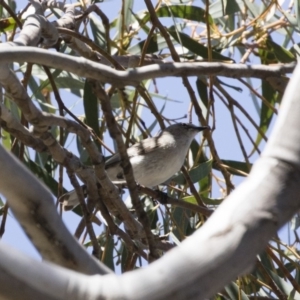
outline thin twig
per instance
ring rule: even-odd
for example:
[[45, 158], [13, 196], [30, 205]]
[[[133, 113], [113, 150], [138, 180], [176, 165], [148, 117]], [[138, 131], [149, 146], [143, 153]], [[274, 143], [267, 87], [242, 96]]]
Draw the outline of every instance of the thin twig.
[[116, 69], [123, 70], [124, 70], [123, 66], [118, 63], [113, 57], [101, 48], [94, 43], [93, 41], [86, 37], [81, 35], [78, 33], [74, 31], [64, 28], [58, 27], [57, 29], [59, 33], [61, 33], [69, 35], [76, 38], [85, 43], [89, 46], [94, 50], [98, 52], [113, 65]]
[[67, 168], [67, 173], [70, 179], [70, 181], [75, 190], [82, 210], [83, 216], [88, 233], [93, 246], [93, 254], [98, 260], [100, 257], [101, 249], [96, 237], [91, 220], [91, 215], [84, 200], [84, 197], [82, 189], [78, 182], [78, 181], [74, 173], [70, 172]]
[[149, 188], [141, 186], [139, 186], [139, 189], [140, 193], [145, 194], [155, 199], [160, 203], [164, 205], [171, 204], [169, 205], [185, 208], [202, 214], [208, 217], [213, 213], [213, 210], [190, 203], [183, 200], [177, 199], [170, 197], [165, 193], [162, 192], [158, 190], [153, 190]]
[[[167, 44], [172, 56], [173, 60], [180, 63], [180, 59], [170, 38], [170, 37], [165, 28], [158, 19], [151, 1], [149, 0], [145, 0], [145, 3], [149, 12], [150, 16], [153, 26], [155, 26], [159, 29]], [[214, 159], [219, 166], [225, 180], [227, 188], [227, 195], [234, 188], [231, 182], [230, 178], [230, 174], [221, 165], [221, 161], [219, 157], [212, 138], [210, 132], [207, 132], [206, 135], [207, 140], [210, 147], [211, 153]], [[206, 121], [202, 113], [202, 109], [200, 107], [192, 87], [189, 82], [188, 78], [182, 75], [183, 83], [187, 90], [191, 100], [193, 104], [200, 123], [203, 125], [206, 125]]]
[[261, 272], [265, 283], [269, 285], [271, 287], [271, 291], [277, 296], [279, 300], [285, 300], [287, 299], [285, 295], [278, 287], [269, 274], [266, 270], [263, 264], [258, 260], [256, 262], [256, 267], [257, 267], [259, 272]]
[[113, 220], [107, 208], [101, 200], [100, 198], [98, 202], [97, 200], [97, 205], [100, 210], [100, 211], [108, 226], [109, 230], [112, 235], [116, 235], [120, 237], [124, 242], [126, 244], [128, 252], [129, 251], [131, 251], [144, 258], [145, 259], [147, 259], [147, 255], [143, 250], [136, 246], [136, 245], [129, 236], [129, 235], [116, 225]]
[[200, 195], [197, 191], [187, 171], [184, 166], [182, 166], [181, 170], [189, 187], [197, 202], [199, 206], [204, 207], [206, 207]]
[[278, 258], [268, 246], [266, 250], [267, 253], [270, 257], [277, 265], [282, 271], [285, 276], [290, 282], [295, 290], [299, 293], [300, 293], [300, 287], [298, 283], [296, 281], [291, 274], [289, 270], [286, 269], [286, 268]]
[[243, 79], [241, 78], [237, 79], [244, 84], [249, 90], [259, 98], [260, 98], [265, 105], [276, 114], [278, 114], [278, 110], [273, 106], [270, 103], [267, 99], [260, 94], [250, 85]]
[[5, 228], [8, 212], [8, 207], [9, 209], [8, 203], [5, 203], [4, 207], [3, 205], [2, 218], [0, 228], [0, 238], [2, 238], [2, 237], [5, 232]]
[[250, 115], [244, 108], [243, 106], [230, 96], [230, 95], [220, 84], [216, 84], [217, 87], [221, 92], [227, 100], [230, 104], [231, 103], [239, 109], [245, 116], [257, 131], [266, 142], [268, 139], [264, 133], [261, 129], [256, 123]]
[[143, 226], [148, 244], [149, 248], [149, 260], [150, 262], [160, 257], [159, 251], [157, 251], [155, 243], [154, 237], [151, 231], [151, 225], [147, 215], [143, 208], [138, 196], [138, 191], [134, 177], [131, 164], [128, 157], [127, 150], [123, 141], [122, 136], [119, 130], [115, 119], [112, 113], [112, 109], [111, 104], [105, 92], [99, 83], [95, 83], [96, 85], [96, 93], [101, 102], [101, 106], [106, 119], [107, 124], [111, 137], [115, 139], [118, 147], [118, 151], [120, 155], [121, 159], [121, 164], [123, 171], [127, 184], [133, 205], [137, 213], [138, 219]]

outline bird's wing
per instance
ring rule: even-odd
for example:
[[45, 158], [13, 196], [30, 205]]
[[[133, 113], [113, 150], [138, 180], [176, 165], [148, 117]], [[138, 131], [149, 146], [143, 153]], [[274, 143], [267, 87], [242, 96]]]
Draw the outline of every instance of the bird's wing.
[[[75, 190], [73, 190], [64, 194], [59, 198], [59, 202], [62, 203], [63, 207], [64, 210], [66, 211], [71, 210], [76, 206], [80, 203], [79, 202], [77, 194]], [[81, 187], [83, 192], [84, 197], [88, 196], [87, 195], [87, 189], [86, 185], [82, 185]]]
[[[152, 152], [153, 151], [158, 147], [158, 138], [156, 137], [152, 137], [154, 138], [149, 138], [135, 144], [128, 148], [127, 151], [129, 158], [136, 156], [141, 155]], [[106, 159], [105, 165], [106, 170], [107, 168], [119, 163], [120, 161], [120, 157], [119, 153], [116, 153], [107, 160]]]
[[134, 156], [146, 154], [151, 152], [155, 150], [158, 146], [158, 137], [154, 137], [152, 138], [148, 138], [140, 142], [135, 144], [129, 148], [128, 147], [127, 151], [129, 158]]
[[116, 153], [107, 160], [105, 162], [105, 169], [107, 169], [107, 168], [119, 163], [120, 161], [120, 157], [119, 153]]

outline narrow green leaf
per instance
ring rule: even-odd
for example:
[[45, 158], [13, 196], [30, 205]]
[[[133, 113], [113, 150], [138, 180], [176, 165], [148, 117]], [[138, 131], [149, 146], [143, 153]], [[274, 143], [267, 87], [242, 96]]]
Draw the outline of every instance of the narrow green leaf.
[[106, 235], [106, 240], [104, 245], [101, 246], [105, 247], [105, 249], [103, 253], [102, 260], [103, 263], [112, 270], [114, 271], [114, 255], [113, 257], [114, 249], [114, 241], [112, 236], [110, 235]]
[[47, 85], [44, 85], [44, 82], [41, 82], [39, 85], [36, 80], [32, 75], [29, 79], [28, 85], [33, 93], [31, 97], [34, 98], [38, 102], [40, 107], [42, 111], [50, 113], [55, 113], [56, 109], [54, 107], [50, 107], [48, 103], [46, 103], [45, 98], [42, 92], [42, 90], [49, 84], [49, 80]]
[[[81, 77], [66, 71], [58, 69], [55, 70], [51, 69], [52, 76], [55, 81], [56, 86], [59, 90], [61, 88], [70, 90], [72, 93], [81, 98], [81, 90], [83, 89], [84, 85], [83, 81]], [[34, 65], [32, 69], [32, 75], [29, 80], [29, 84], [30, 88], [33, 92], [34, 97], [43, 101], [44, 99], [42, 92], [43, 88], [52, 91], [52, 86], [51, 88], [50, 82], [45, 72], [42, 67], [38, 65]], [[26, 71], [26, 66], [21, 64], [20, 69], [23, 73]], [[41, 80], [41, 84], [37, 84], [37, 83], [34, 77], [36, 77]]]
[[3, 203], [1, 199], [1, 196], [0, 198], [0, 216], [2, 216], [4, 212], [4, 208]]
[[[194, 168], [190, 170], [189, 171], [189, 175], [193, 183], [195, 183], [208, 176], [211, 170], [211, 165], [212, 161], [210, 160], [200, 164]], [[172, 181], [174, 181], [178, 184], [182, 185], [186, 184], [186, 181], [182, 173], [180, 173], [180, 174], [172, 178]]]
[[174, 225], [173, 233], [179, 241], [182, 241], [187, 234], [187, 230], [189, 225], [189, 218], [191, 213], [189, 210], [178, 207], [175, 207], [173, 211], [172, 210], [172, 215], [175, 226]]
[[87, 79], [85, 82], [84, 89], [84, 93], [83, 100], [85, 115], [86, 120], [86, 124], [93, 129], [98, 136], [100, 136], [99, 123], [99, 107], [98, 100], [94, 93], [93, 92], [92, 87], [88, 81]]
[[[223, 201], [225, 199], [215, 199], [211, 198], [201, 197], [204, 203], [208, 205], [220, 205]], [[193, 204], [198, 205], [198, 203], [194, 196], [188, 196], [181, 199], [189, 203]]]
[[283, 278], [279, 277], [276, 273], [269, 269], [266, 269], [268, 273], [273, 280], [276, 284], [277, 286], [285, 295], [294, 294], [293, 300], [300, 300], [300, 295], [298, 292], [294, 292], [294, 290], [293, 286], [289, 282], [284, 280]]
[[[2, 130], [1, 133], [2, 141], [2, 145], [6, 150], [10, 151], [11, 149], [11, 135], [7, 132], [4, 130]], [[1, 127], [1, 122], [0, 125]]]
[[116, 37], [114, 40], [118, 40], [121, 41], [122, 45], [125, 49], [129, 46], [131, 38], [127, 34], [129, 31], [130, 26], [131, 26], [135, 19], [132, 15], [133, 1], [134, 0], [127, 0], [122, 2], [122, 9], [119, 13], [119, 17], [117, 20], [117, 27], [118, 29]]
[[237, 0], [229, 0], [231, 1], [226, 1], [225, 10], [225, 15], [231, 15], [235, 13], [240, 11], [240, 8], [236, 1]]
[[[262, 252], [258, 257], [262, 264], [266, 269], [273, 269], [274, 265], [273, 267], [273, 262], [271, 258], [265, 253], [267, 252]], [[263, 277], [259, 277], [262, 279], [263, 279]], [[258, 271], [259, 273], [261, 272], [259, 271]]]
[[[173, 26], [169, 29], [167, 29], [170, 35], [180, 44], [195, 54], [205, 59], [208, 59], [208, 48], [199, 43], [186, 34], [181, 32], [176, 31]], [[216, 60], [223, 61], [234, 61], [230, 58], [224, 56], [218, 53], [219, 52], [212, 51], [212, 58]]]
[[105, 35], [105, 30], [103, 25], [99, 18], [96, 18], [94, 15], [90, 14], [89, 16], [90, 20], [91, 30], [94, 38], [93, 40], [100, 48], [105, 49], [106, 49], [106, 43], [107, 43]]
[[284, 63], [288, 63], [296, 61], [296, 59], [294, 55], [289, 51], [283, 47], [272, 41], [271, 38], [269, 38], [266, 43], [269, 49], [270, 50], [272, 51], [278, 60], [280, 62]]
[[245, 300], [249, 300], [249, 299], [245, 293], [236, 283], [232, 282], [230, 284], [225, 287], [225, 289], [227, 293], [230, 297], [230, 299], [234, 300], [238, 299]]
[[294, 8], [296, 16], [296, 18], [298, 26], [298, 31], [300, 28], [300, 4], [299, 0], [295, 0], [294, 3]]
[[[70, 89], [69, 88], [71, 87], [74, 94], [76, 93], [74, 91], [79, 90], [84, 88], [84, 83], [81, 79], [71, 76], [61, 76], [57, 78], [56, 79], [55, 81], [58, 88]], [[75, 94], [78, 96], [82, 96], [78, 93]]]
[[[44, 74], [40, 74], [42, 73], [40, 72], [45, 73], [40, 70], [39, 72], [35, 67], [34, 71], [35, 70], [38, 72], [33, 72], [33, 75], [36, 76], [41, 79], [41, 83], [42, 84], [38, 85], [38, 88], [34, 90], [34, 94], [35, 94], [42, 91], [43, 89], [48, 87], [50, 84], [49, 79], [44, 79], [46, 75]], [[56, 79], [63, 71], [64, 70], [57, 69], [52, 72], [52, 75], [53, 79]]]
[[[263, 103], [262, 103], [261, 107], [260, 116], [260, 124], [259, 126], [262, 131], [262, 132], [266, 133], [268, 129], [274, 115], [274, 112]], [[267, 99], [269, 103], [274, 107], [276, 103], [278, 98], [278, 94], [268, 82], [264, 80], [262, 80], [262, 96], [266, 99]], [[258, 145], [262, 139], [261, 135], [259, 133], [256, 140], [256, 144]]]
[[258, 17], [261, 13], [261, 5], [257, 5], [259, 4], [252, 2], [254, 1], [246, 0], [237, 0], [238, 5], [239, 3], [240, 9], [240, 10], [244, 8], [244, 4], [245, 5], [249, 12], [254, 18]]
[[[299, 269], [298, 267], [295, 271], [296, 275], [295, 273], [295, 277], [294, 277], [297, 283], [300, 284], [300, 274]], [[296, 259], [298, 263], [298, 258], [296, 258]]]
[[[228, 169], [228, 172], [234, 175], [240, 176], [244, 177], [244, 175], [238, 172], [233, 170], [234, 169], [239, 170], [247, 174], [250, 172], [246, 163], [245, 162], [230, 160], [221, 160], [223, 164], [224, 164], [232, 168], [233, 169]], [[214, 164], [213, 167], [213, 168], [219, 170]], [[249, 166], [252, 167], [252, 164]]]
[[149, 92], [149, 93], [152, 98], [156, 97], [154, 98], [159, 99], [172, 102], [178, 103], [182, 103], [185, 101], [181, 101], [170, 98], [167, 96], [152, 92]]
[[207, 85], [202, 81], [206, 80], [205, 81], [207, 80], [206, 77], [201, 78], [200, 80], [199, 76], [196, 81], [196, 85], [198, 93], [202, 102], [205, 106], [207, 109], [208, 105], [208, 96]]
[[158, 216], [157, 209], [153, 210], [150, 213], [150, 210], [147, 214], [149, 219], [151, 223], [151, 229], [155, 229], [153, 230], [157, 229], [157, 223], [159, 220]]
[[205, 197], [202, 196], [202, 199], [204, 203], [208, 205], [212, 205], [216, 206], [221, 204], [224, 200], [225, 199], [216, 199]]
[[128, 29], [132, 22], [132, 15], [133, 5], [134, 1], [132, 0], [128, 0], [124, 1], [124, 19], [123, 21], [126, 28], [127, 29]]
[[[50, 189], [55, 196], [57, 196], [58, 187], [58, 183], [53, 177], [45, 168], [41, 168], [40, 165], [36, 164], [36, 163], [29, 159], [24, 162], [27, 167], [40, 179], [44, 182], [46, 186]], [[65, 189], [63, 192], [67, 192]]]
[[210, 15], [211, 15], [213, 19], [217, 19], [226, 15], [231, 15], [235, 13], [240, 11], [240, 8], [237, 2], [241, 2], [242, 1], [231, 0], [229, 1], [215, 1], [210, 4], [209, 9]]
[[[293, 263], [289, 262], [284, 264], [284, 268], [287, 269], [285, 270], [280, 269], [282, 268], [277, 268], [276, 271], [278, 275], [279, 276], [283, 278], [285, 277], [285, 275], [286, 270], [290, 273], [291, 274], [295, 271], [298, 266], [299, 268], [299, 265], [297, 260], [298, 259], [294, 257], [296, 261], [294, 262], [296, 263]], [[285, 258], [285, 254], [283, 253], [282, 252], [282, 257]]]
[[127, 264], [128, 264], [128, 260], [131, 259], [133, 254], [128, 248], [124, 242], [122, 242], [121, 249], [120, 248], [121, 258], [121, 270], [123, 274], [126, 270]]
[[76, 144], [78, 152], [80, 155], [80, 161], [87, 165], [91, 166], [92, 163], [89, 155], [86, 149], [82, 145], [82, 143], [79, 137], [77, 135], [76, 137]]
[[[205, 10], [201, 8], [196, 6], [184, 5], [171, 5], [169, 6], [161, 6], [156, 12], [157, 16], [160, 17], [168, 17], [181, 18], [191, 20], [193, 21], [206, 23], [206, 14]], [[143, 20], [144, 24], [145, 23], [150, 20], [150, 15], [147, 13]], [[209, 17], [209, 24], [211, 25], [214, 23], [212, 18], [209, 14], [208, 19]]]
[[[160, 36], [157, 36], [155, 33], [151, 38], [149, 42], [148, 47], [146, 51], [147, 54], [155, 53], [164, 49], [167, 47], [167, 43], [166, 43], [165, 39]], [[143, 40], [137, 44], [127, 49], [128, 53], [135, 55], [140, 55], [146, 40]]]
[[297, 298], [295, 298], [296, 296], [296, 291], [297, 290], [293, 289], [288, 296], [288, 299], [286, 300], [293, 300]]
[[0, 20], [0, 31], [3, 32], [7, 32], [11, 31], [15, 28], [16, 24], [15, 20], [11, 17], [3, 19]]
[[[211, 173], [212, 167], [212, 161], [211, 159], [210, 171], [207, 175], [199, 181], [199, 191], [204, 202], [205, 202], [205, 199], [209, 199], [209, 195], [211, 194], [212, 184], [212, 171]], [[206, 202], [208, 204], [209, 204], [207, 200]], [[213, 205], [215, 204], [214, 202]]]

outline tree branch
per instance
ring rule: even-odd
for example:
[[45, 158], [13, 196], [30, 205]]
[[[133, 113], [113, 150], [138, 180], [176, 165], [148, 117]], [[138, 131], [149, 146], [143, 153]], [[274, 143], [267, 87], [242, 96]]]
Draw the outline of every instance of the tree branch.
[[115, 70], [107, 66], [82, 58], [74, 57], [64, 54], [51, 52], [43, 49], [28, 47], [21, 47], [14, 48], [3, 43], [0, 47], [0, 64], [12, 62], [30, 62], [40, 64], [59, 69], [63, 69], [83, 77], [99, 80], [102, 82], [110, 83], [117, 87], [122, 87], [126, 85], [136, 86], [144, 80], [152, 78], [174, 77], [207, 75], [218, 76], [223, 76], [232, 78], [251, 77], [263, 79], [270, 77], [280, 77], [285, 74], [292, 73], [295, 67], [295, 63], [265, 66], [267, 65], [253, 65], [235, 64], [199, 62], [185, 62], [158, 64], [151, 65], [138, 68], [134, 68], [123, 71]]
[[71, 269], [88, 274], [105, 274], [111, 272], [107, 267], [99, 263], [86, 252], [70, 234], [68, 230], [63, 223], [56, 210], [51, 193], [19, 162], [1, 146], [0, 149], [0, 159], [1, 163], [0, 176], [0, 188], [1, 192], [6, 198], [13, 213], [23, 227], [26, 233], [43, 257], [43, 258], [51, 261]]

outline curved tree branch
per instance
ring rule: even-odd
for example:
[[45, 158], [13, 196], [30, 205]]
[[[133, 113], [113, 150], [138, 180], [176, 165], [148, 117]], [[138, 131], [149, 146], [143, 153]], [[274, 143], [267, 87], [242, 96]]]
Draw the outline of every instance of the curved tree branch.
[[105, 274], [111, 272], [108, 268], [98, 262], [89, 255], [70, 233], [57, 213], [51, 193], [19, 162], [1, 146], [0, 149], [0, 160], [1, 164], [0, 179], [0, 188], [1, 192], [6, 198], [13, 213], [23, 227], [27, 235], [38, 250], [44, 259], [51, 261], [71, 269], [79, 271], [88, 274]]
[[293, 71], [295, 67], [295, 63], [268, 66], [264, 65], [253, 65], [235, 64], [199, 62], [187, 62], [157, 64], [130, 69], [123, 71], [115, 70], [110, 67], [92, 61], [87, 59], [69, 56], [64, 54], [51, 52], [43, 49], [28, 47], [18, 47], [14, 48], [5, 44], [0, 46], [0, 64], [12, 62], [28, 62], [40, 64], [59, 69], [63, 69], [67, 71], [72, 72], [77, 75], [102, 81], [103, 82], [110, 83], [117, 87], [122, 87], [126, 85], [138, 86], [144, 80], [152, 78], [174, 77], [207, 75], [216, 76], [223, 76], [232, 78], [249, 77], [264, 79], [271, 77], [279, 77]]

